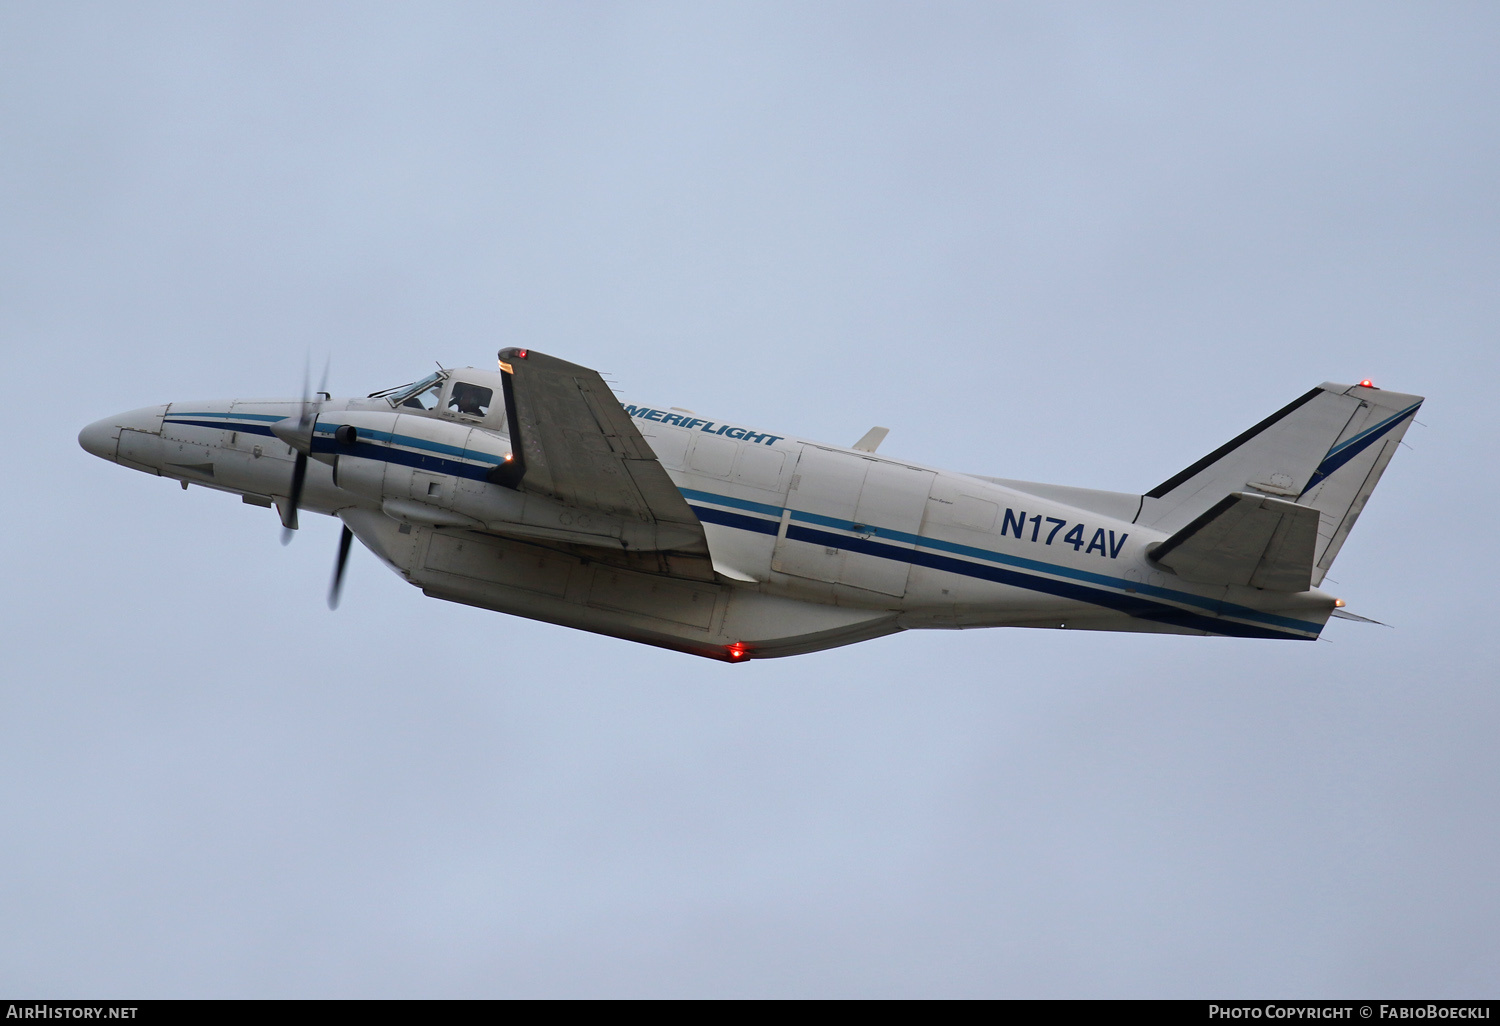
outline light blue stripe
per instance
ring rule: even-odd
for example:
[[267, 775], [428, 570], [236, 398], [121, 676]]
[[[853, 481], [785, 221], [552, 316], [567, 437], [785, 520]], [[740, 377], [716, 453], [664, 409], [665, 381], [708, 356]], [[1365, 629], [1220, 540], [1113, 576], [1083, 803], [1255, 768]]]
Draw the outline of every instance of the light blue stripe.
[[[358, 438], [377, 441], [412, 449], [420, 449], [452, 456], [471, 461], [495, 464], [503, 462], [501, 457], [478, 451], [471, 451], [458, 447], [434, 441], [357, 426]], [[315, 425], [315, 433], [326, 438], [332, 438], [339, 424], [330, 425], [320, 422]]]
[[[857, 531], [855, 522], [794, 510], [790, 513], [792, 520], [840, 530], [853, 534], [873, 534], [881, 539], [1060, 577], [1070, 578], [1090, 584], [1120, 590], [1132, 589], [1137, 593], [1207, 610], [1215, 615], [1263, 623], [1317, 634], [1322, 627], [1315, 623], [1267, 612], [1212, 598], [998, 552], [889, 529], [860, 525], [865, 530]], [[686, 497], [761, 513], [779, 519], [785, 507], [747, 501], [692, 489], [680, 489]]]
[[1325, 459], [1371, 434], [1385, 429], [1414, 411], [1421, 405], [1420, 401], [1415, 403], [1396, 414], [1336, 445], [1325, 454]]
[[784, 507], [724, 496], [692, 489], [683, 488], [679, 489], [686, 498], [698, 500], [764, 514], [779, 519], [784, 511]]
[[172, 411], [165, 416], [168, 421], [178, 417], [209, 418], [236, 418], [249, 421], [270, 422], [278, 422], [289, 418], [285, 416], [247, 414], [249, 413], [192, 412]]
[[[357, 427], [360, 437], [414, 449], [422, 449], [473, 461], [494, 464], [503, 462], [501, 457], [477, 451], [471, 451], [442, 443], [363, 427]], [[188, 418], [235, 418], [249, 421], [276, 422], [292, 419], [286, 416], [261, 415], [237, 413], [197, 412], [174, 412], [166, 417], [168, 423], [179, 417]], [[314, 429], [316, 434], [331, 438], [339, 425], [317, 422]]]
[[[1118, 590], [1127, 590], [1207, 610], [1217, 615], [1269, 624], [1317, 634], [1322, 629], [1319, 625], [1197, 595], [960, 544], [801, 511], [792, 510], [792, 520], [906, 544], [1089, 583]], [[502, 458], [420, 438], [358, 427], [360, 437], [412, 449], [425, 450], [477, 462], [498, 464]], [[779, 520], [785, 511], [785, 507], [685, 488], [679, 489], [686, 498], [754, 512]], [[237, 417], [245, 420], [276, 422], [290, 418], [282, 416], [202, 412], [173, 414], [168, 417]], [[315, 433], [331, 438], [338, 425], [315, 424]], [[1379, 428], [1381, 424], [1343, 443], [1342, 447]], [[1418, 403], [1383, 423], [1397, 420], [1417, 407]]]

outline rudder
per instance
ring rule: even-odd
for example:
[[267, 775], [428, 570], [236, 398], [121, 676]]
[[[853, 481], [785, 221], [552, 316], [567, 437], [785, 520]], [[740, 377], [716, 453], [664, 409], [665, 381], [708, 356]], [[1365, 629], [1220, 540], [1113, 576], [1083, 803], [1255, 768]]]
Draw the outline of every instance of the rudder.
[[1311, 585], [1319, 585], [1384, 470], [1422, 401], [1422, 397], [1357, 385], [1324, 383], [1143, 495], [1135, 522], [1172, 534], [1207, 512], [1231, 493], [1250, 491], [1315, 508], [1320, 513]]
[[1296, 502], [1320, 510], [1319, 532], [1312, 583], [1315, 587], [1320, 584], [1408, 429], [1424, 399], [1418, 396], [1353, 385], [1345, 394], [1361, 398], [1361, 406], [1329, 449]]

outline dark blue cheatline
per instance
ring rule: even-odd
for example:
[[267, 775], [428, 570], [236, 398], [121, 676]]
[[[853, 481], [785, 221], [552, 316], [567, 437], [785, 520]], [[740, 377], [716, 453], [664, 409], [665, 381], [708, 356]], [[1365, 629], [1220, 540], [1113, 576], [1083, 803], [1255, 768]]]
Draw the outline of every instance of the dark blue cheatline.
[[1419, 402], [1335, 446], [1327, 453], [1317, 469], [1310, 478], [1302, 493], [1305, 494], [1392, 430], [1398, 424], [1406, 418], [1413, 415], [1420, 406]]
[[[1134, 617], [1227, 636], [1314, 640], [1323, 625], [1223, 602], [1201, 596], [931, 538], [875, 527], [875, 535], [913, 547], [833, 531], [855, 532], [857, 524], [792, 509], [789, 538], [1044, 593], [1120, 611]], [[332, 441], [333, 426], [316, 425], [313, 451], [344, 454], [482, 481], [499, 458], [419, 438], [364, 429], [352, 449]], [[685, 488], [680, 489], [701, 521], [766, 535], [777, 535], [784, 507]], [[188, 413], [166, 418], [170, 423], [272, 435], [266, 424], [288, 418], [263, 415]], [[1335, 449], [1341, 465], [1416, 409], [1415, 405]], [[1195, 613], [1168, 602], [1195, 605], [1222, 614]], [[1240, 623], [1225, 616], [1258, 621], [1268, 626]], [[727, 505], [747, 512], [739, 513], [713, 507]], [[1157, 594], [1169, 601], [1156, 601], [1146, 595]], [[1059, 581], [1041, 574], [1074, 578]], [[870, 525], [859, 525], [862, 534], [870, 531]]]

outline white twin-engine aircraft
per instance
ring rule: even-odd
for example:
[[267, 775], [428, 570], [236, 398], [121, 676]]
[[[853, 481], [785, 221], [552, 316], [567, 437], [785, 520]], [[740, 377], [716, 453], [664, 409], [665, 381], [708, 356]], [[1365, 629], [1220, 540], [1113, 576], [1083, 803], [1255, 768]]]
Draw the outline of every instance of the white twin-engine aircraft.
[[622, 404], [596, 371], [526, 349], [505, 349], [496, 370], [447, 370], [365, 398], [171, 403], [103, 419], [80, 432], [83, 449], [133, 469], [241, 495], [245, 502], [277, 509], [289, 538], [302, 508], [339, 517], [344, 524], [330, 598], [334, 605], [353, 537], [426, 595], [733, 662], [813, 652], [911, 629], [1016, 626], [1311, 640], [1334, 614], [1359, 620], [1318, 587], [1423, 400], [1418, 396], [1325, 382], [1143, 495], [958, 474], [874, 454], [887, 429], [877, 427], [846, 449], [698, 416], [692, 411]]

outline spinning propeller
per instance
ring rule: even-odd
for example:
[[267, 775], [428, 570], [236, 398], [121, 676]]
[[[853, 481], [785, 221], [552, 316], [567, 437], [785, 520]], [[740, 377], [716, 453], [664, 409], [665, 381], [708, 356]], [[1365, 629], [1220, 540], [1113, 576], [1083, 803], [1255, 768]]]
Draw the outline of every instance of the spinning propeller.
[[[298, 516], [317, 419], [326, 391], [329, 365], [326, 361], [316, 400], [308, 395], [309, 369], [305, 364], [301, 405], [298, 416], [271, 424], [272, 433], [295, 451], [291, 485], [285, 505], [278, 506], [283, 525], [282, 544], [288, 545], [298, 527]], [[338, 554], [327, 603], [331, 609], [337, 608], [340, 597], [342, 581], [353, 537], [351, 529], [345, 524], [342, 529]]]
[[305, 363], [302, 396], [299, 414], [295, 419], [290, 418], [271, 424], [271, 432], [296, 452], [291, 486], [286, 504], [279, 508], [283, 524], [282, 544], [288, 544], [298, 526], [298, 515], [317, 416], [321, 409], [322, 397], [325, 393], [329, 366], [326, 362], [316, 401], [310, 398], [308, 392], [309, 371]]
[[334, 573], [331, 581], [328, 599], [329, 609], [336, 609], [339, 603], [342, 581], [353, 538], [353, 533], [345, 523], [342, 529]]

